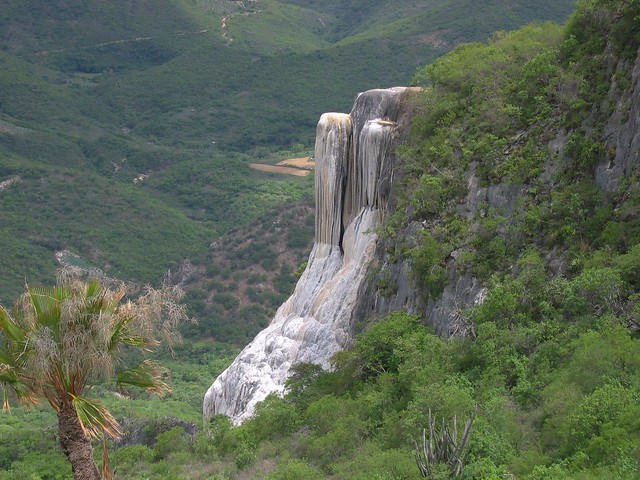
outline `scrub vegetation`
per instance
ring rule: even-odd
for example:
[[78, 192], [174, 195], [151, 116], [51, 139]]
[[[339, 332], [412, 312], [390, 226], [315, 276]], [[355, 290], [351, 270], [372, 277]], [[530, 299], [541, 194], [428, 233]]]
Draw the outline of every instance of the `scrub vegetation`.
[[[604, 147], [604, 128], [621, 95], [632, 85], [632, 67], [640, 45], [640, 3], [636, 0], [582, 0], [564, 27], [542, 21], [511, 32], [500, 31], [481, 43], [466, 43], [416, 71], [413, 82], [424, 87], [411, 135], [401, 153], [401, 172], [396, 181], [397, 208], [382, 229], [389, 256], [412, 266], [413, 280], [427, 299], [441, 296], [451, 267], [478, 278], [486, 288], [484, 302], [459, 312], [469, 334], [463, 337], [440, 338], [418, 317], [399, 311], [362, 329], [352, 350], [334, 355], [331, 373], [309, 364], [295, 365], [284, 398], [268, 397], [245, 424], [233, 427], [226, 417], [214, 417], [203, 426], [200, 419], [202, 393], [238, 350], [207, 339], [219, 335], [242, 344], [244, 334], [224, 324], [225, 314], [247, 308], [275, 309], [279, 301], [269, 293], [285, 295], [295, 279], [295, 268], [308, 244], [310, 205], [301, 205], [289, 228], [279, 238], [300, 256], [279, 257], [262, 233], [278, 226], [264, 217], [262, 228], [256, 219], [268, 211], [249, 199], [242, 209], [254, 226], [232, 228], [235, 217], [223, 218], [237, 199], [216, 213], [199, 196], [218, 189], [267, 195], [286, 190], [270, 207], [294, 194], [308, 201], [309, 179], [268, 176], [248, 170], [248, 159], [260, 156], [272, 163], [299, 154], [309, 140], [277, 129], [277, 123], [262, 123], [266, 137], [284, 135], [264, 149], [248, 138], [235, 144], [231, 120], [225, 142], [247, 149], [241, 154], [222, 149], [205, 155], [188, 136], [171, 138], [165, 124], [154, 133], [151, 102], [135, 108], [131, 92], [115, 99], [131, 105], [126, 142], [153, 143], [167, 163], [153, 168], [141, 185], [119, 180], [128, 163], [117, 172], [90, 174], [118, 191], [118, 203], [127, 200], [120, 192], [171, 210], [204, 244], [195, 266], [211, 269], [193, 282], [187, 300], [203, 313], [221, 309], [214, 322], [188, 326], [186, 343], [165, 356], [174, 390], [164, 401], [118, 389], [108, 382], [97, 384], [92, 392], [130, 431], [122, 441], [109, 444], [115, 479], [307, 479], [390, 480], [430, 478], [554, 480], [567, 479], [637, 479], [640, 462], [640, 282], [640, 192], [636, 173], [622, 182], [618, 190], [606, 192], [595, 183], [594, 167], [614, 154]], [[45, 408], [15, 409], [0, 425], [0, 479], [68, 479], [72, 474], [55, 442], [55, 415]], [[337, 2], [293, 1], [302, 22], [314, 23], [307, 13], [322, 6], [327, 29], [305, 42], [299, 60], [326, 56], [327, 65], [378, 31], [408, 24], [407, 16], [384, 22], [375, 14], [360, 23], [354, 15], [341, 17]], [[457, 421], [459, 439], [467, 420], [471, 420], [467, 447], [458, 451], [463, 471], [437, 460], [421, 470], [416, 461], [416, 444], [422, 449], [423, 429], [451, 433]], [[16, 153], [25, 132], [14, 129], [5, 172], [43, 183], [47, 171], [60, 183], [76, 160], [68, 155], [68, 165], [47, 164]], [[241, 57], [241, 21], [279, 22], [282, 3], [264, 2], [272, 17], [259, 17], [258, 11], [216, 11], [213, 2], [201, 2], [221, 16], [230, 15], [230, 50]], [[519, 197], [508, 210], [478, 204], [471, 215], [462, 215], [471, 173], [480, 185]], [[256, 61], [276, 66], [291, 37], [265, 44]], [[184, 2], [199, 28], [212, 24], [210, 14]], [[90, 95], [119, 88], [102, 71]], [[213, 187], [216, 176], [206, 179], [209, 167], [238, 180]], [[295, 139], [291, 154], [276, 159], [272, 145], [286, 146]], [[26, 179], [0, 191], [0, 196], [26, 187]], [[227, 241], [210, 246], [214, 231]], [[262, 327], [258, 320], [246, 322], [247, 331]], [[32, 125], [5, 118], [6, 122], [35, 130]], [[236, 178], [234, 167], [241, 163], [247, 170]], [[22, 60], [30, 69], [51, 68]], [[256, 187], [255, 178], [269, 186], [267, 192]], [[126, 154], [139, 163], [152, 158]], [[68, 97], [71, 105], [88, 93]], [[149, 73], [131, 70], [129, 79]], [[232, 253], [233, 262], [221, 256], [225, 249]], [[55, 216], [41, 219], [55, 227]], [[188, 187], [179, 181], [190, 175]], [[177, 54], [171, 62], [186, 60]]]
[[228, 230], [270, 215], [274, 208], [301, 199], [301, 191], [309, 192], [311, 182], [251, 172], [249, 163], [269, 163], [311, 153], [317, 119], [325, 111], [348, 111], [357, 91], [408, 83], [416, 69], [455, 46], [461, 40], [483, 40], [495, 29], [515, 27], [535, 18], [564, 19], [571, 11], [574, 1], [536, 2], [538, 11], [518, 5], [503, 6], [505, 14], [497, 15], [495, 6], [457, 0], [438, 1], [431, 6], [408, 0], [380, 3], [295, 1], [161, 0], [152, 2], [55, 0], [44, 5], [36, 0], [8, 0], [0, 11], [0, 183], [18, 176], [18, 181], [0, 191], [0, 264], [9, 266], [0, 279], [0, 300], [9, 304], [20, 294], [24, 280], [47, 285], [55, 277], [55, 252], [69, 249], [91, 265], [126, 281], [159, 285], [165, 271], [186, 258], [196, 263], [206, 258], [208, 245]]

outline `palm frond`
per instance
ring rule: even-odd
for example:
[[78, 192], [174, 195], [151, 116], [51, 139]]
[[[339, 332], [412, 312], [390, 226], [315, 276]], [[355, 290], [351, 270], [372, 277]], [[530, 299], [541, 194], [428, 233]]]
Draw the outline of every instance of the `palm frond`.
[[111, 297], [115, 295], [117, 296], [117, 292], [112, 292], [103, 286], [100, 281], [94, 279], [84, 286], [81, 296], [83, 303], [82, 309], [88, 316], [93, 314], [97, 315], [103, 312], [111, 312], [117, 308], [117, 304], [119, 300], [114, 303]]
[[170, 391], [170, 387], [161, 379], [168, 371], [151, 360], [145, 360], [136, 367], [123, 371], [118, 374], [117, 381], [117, 385], [130, 385], [145, 389], [160, 396]]
[[47, 289], [35, 287], [28, 287], [28, 294], [30, 302], [35, 314], [36, 322], [42, 325], [52, 328], [56, 328], [59, 323], [61, 314], [61, 305], [68, 293], [68, 289], [62, 286], [57, 286]]
[[123, 288], [118, 289], [118, 290], [110, 292], [110, 295], [106, 296], [105, 308], [111, 311], [114, 311], [121, 307], [121, 302], [126, 294], [126, 290]]
[[15, 360], [5, 349], [1, 348], [0, 348], [0, 365], [8, 365], [12, 366], [15, 364]]
[[4, 307], [0, 306], [0, 328], [5, 334], [9, 338], [14, 341], [20, 341], [24, 339], [24, 331], [20, 328], [9, 314]]
[[43, 290], [36, 287], [27, 287], [28, 289], [27, 291], [30, 299], [31, 305], [33, 308], [37, 317], [39, 317], [44, 312], [47, 307], [45, 300], [48, 296], [44, 294]]
[[38, 404], [38, 398], [30, 387], [30, 383], [18, 374], [17, 370], [11, 366], [6, 364], [0, 364], [0, 384], [3, 394], [3, 409], [9, 410], [9, 394], [12, 393], [15, 398], [19, 403], [26, 404]]
[[12, 384], [17, 382], [18, 380], [17, 372], [13, 366], [5, 363], [1, 363], [0, 366], [0, 381], [4, 384]]
[[102, 476], [103, 480], [113, 480], [113, 474], [110, 465], [108, 452], [106, 435], [103, 434], [102, 458]]
[[19, 403], [25, 405], [38, 405], [38, 398], [27, 386], [19, 384], [11, 384], [0, 382], [0, 388], [2, 391], [2, 409], [11, 412], [10, 399], [10, 394], [13, 392], [14, 399]]
[[97, 279], [93, 279], [86, 284], [86, 288], [85, 293], [86, 297], [88, 298], [97, 296], [101, 291], [102, 289], [102, 285]]
[[10, 409], [9, 397], [9, 393], [6, 387], [3, 385], [2, 391], [3, 397], [2, 409], [10, 412], [11, 408]]
[[145, 338], [137, 332], [134, 333], [129, 325], [137, 319], [134, 315], [126, 315], [119, 319], [112, 329], [111, 336], [107, 347], [107, 351], [111, 352], [117, 349], [122, 344], [145, 349], [150, 346], [155, 346], [159, 343]]
[[72, 403], [84, 430], [91, 437], [99, 437], [103, 432], [113, 438], [119, 438], [122, 433], [119, 424], [109, 411], [97, 401], [83, 397], [81, 397], [70, 394], [72, 399]]
[[122, 336], [121, 342], [130, 346], [139, 347], [145, 351], [149, 351], [152, 349], [149, 347], [156, 347], [161, 343], [152, 339], [145, 338], [140, 335], [132, 335], [130, 334]]

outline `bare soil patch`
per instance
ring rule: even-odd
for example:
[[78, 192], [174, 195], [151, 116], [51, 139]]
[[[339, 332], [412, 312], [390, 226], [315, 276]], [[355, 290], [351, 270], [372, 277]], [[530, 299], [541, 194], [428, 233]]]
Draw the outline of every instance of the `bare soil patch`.
[[296, 158], [293, 158], [281, 161], [275, 165], [282, 166], [286, 166], [304, 169], [307, 170], [313, 170], [315, 167], [315, 162], [309, 157], [300, 157]]
[[297, 168], [273, 165], [257, 164], [253, 163], [248, 166], [254, 169], [261, 171], [286, 174], [297, 176], [307, 176], [310, 172], [309, 170], [305, 170]]

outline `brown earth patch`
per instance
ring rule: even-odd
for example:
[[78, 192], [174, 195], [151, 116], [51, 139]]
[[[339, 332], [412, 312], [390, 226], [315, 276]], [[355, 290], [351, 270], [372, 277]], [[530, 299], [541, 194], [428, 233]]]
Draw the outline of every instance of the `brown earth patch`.
[[296, 271], [308, 257], [313, 243], [315, 219], [314, 205], [310, 198], [300, 202], [292, 202], [271, 211], [249, 224], [233, 229], [211, 243], [208, 258], [190, 265], [195, 268], [194, 274], [184, 275], [184, 262], [171, 268], [171, 281], [182, 280], [190, 307], [190, 314], [199, 320], [198, 325], [192, 327], [192, 335], [196, 334], [203, 338], [233, 342], [239, 345], [245, 345], [261, 330], [266, 327], [278, 308], [290, 295], [297, 281]]
[[253, 163], [248, 165], [254, 169], [261, 171], [286, 174], [297, 176], [306, 176], [310, 173], [309, 170], [305, 170], [301, 169], [282, 166], [273, 165], [257, 164]]
[[282, 166], [287, 166], [309, 170], [313, 170], [315, 167], [315, 162], [309, 157], [300, 157], [296, 158], [293, 158], [281, 161], [275, 165]]

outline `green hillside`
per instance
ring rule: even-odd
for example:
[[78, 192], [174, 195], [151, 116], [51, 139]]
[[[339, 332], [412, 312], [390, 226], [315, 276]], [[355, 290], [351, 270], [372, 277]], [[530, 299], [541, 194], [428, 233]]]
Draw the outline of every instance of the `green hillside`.
[[[207, 341], [189, 341], [169, 360], [175, 392], [162, 401], [132, 394], [114, 395], [112, 385], [99, 385], [94, 393], [120, 418], [130, 420], [127, 440], [112, 446], [111, 463], [117, 479], [412, 480], [417, 478], [475, 480], [514, 478], [525, 480], [637, 480], [640, 469], [640, 302], [640, 193], [637, 161], [618, 189], [605, 190], [595, 182], [595, 168], [617, 154], [605, 145], [605, 126], [612, 114], [622, 123], [634, 121], [630, 92], [638, 95], [637, 67], [640, 44], [640, 2], [624, 0], [585, 0], [565, 27], [546, 23], [494, 35], [487, 41], [463, 45], [418, 71], [412, 81], [424, 86], [409, 140], [403, 147], [394, 189], [398, 207], [382, 229], [387, 262], [410, 264], [413, 285], [426, 300], [439, 298], [451, 270], [474, 276], [486, 290], [483, 302], [457, 312], [468, 335], [443, 338], [424, 325], [426, 319], [399, 311], [363, 329], [352, 350], [335, 355], [331, 373], [309, 364], [295, 367], [284, 398], [269, 397], [246, 424], [234, 428], [225, 417], [215, 417], [198, 432], [202, 393], [236, 351]], [[301, 254], [312, 208], [307, 205], [236, 229], [230, 229], [211, 250], [210, 271], [195, 281], [188, 300], [216, 318], [213, 324], [192, 325], [192, 336], [239, 335], [225, 319], [244, 308], [245, 331], [262, 326], [254, 312], [272, 308], [286, 289], [289, 272], [272, 268], [278, 244]], [[50, 411], [17, 409], [0, 424], [0, 480], [70, 478], [70, 470], [56, 445], [54, 416]], [[139, 186], [96, 171], [83, 186], [85, 203], [91, 200], [91, 183], [108, 190], [106, 179], [127, 194], [114, 204], [120, 209], [148, 195], [182, 212], [207, 216], [205, 201], [195, 209], [186, 200], [198, 201], [214, 180], [206, 177], [215, 162], [185, 156], [197, 148], [184, 145], [177, 150], [185, 155]], [[430, 473], [422, 475], [414, 458], [429, 449], [430, 430], [437, 448], [456, 425], [459, 440], [466, 420], [473, 420], [467, 447], [456, 452], [464, 469], [458, 476], [441, 457], [430, 463]], [[35, 187], [46, 183], [44, 163], [13, 155], [5, 162], [10, 173], [22, 168], [45, 203], [54, 199]], [[468, 191], [470, 178], [506, 199], [504, 208], [482, 200], [467, 215], [459, 212], [477, 197]], [[219, 151], [231, 168], [250, 157]], [[27, 128], [0, 123], [14, 137], [32, 134]], [[277, 292], [262, 286], [271, 270], [276, 270]], [[51, 176], [56, 191], [64, 190], [65, 171]], [[26, 181], [16, 181], [1, 192], [22, 193]], [[244, 173], [242, 191], [263, 178]], [[381, 295], [393, 291], [392, 276], [378, 286]], [[306, 187], [290, 180], [281, 189], [298, 188], [302, 199]], [[154, 147], [170, 153], [175, 147], [158, 141]], [[267, 162], [276, 160], [266, 149], [256, 150]], [[219, 218], [198, 222], [219, 225]], [[135, 127], [123, 139], [136, 138]], [[243, 305], [233, 295], [243, 291]], [[216, 302], [206, 304], [212, 291]]]
[[[632, 124], [637, 111], [640, 34], [640, 3], [617, 0], [584, 1], [565, 28], [548, 22], [493, 36], [488, 42], [465, 44], [417, 72], [414, 82], [424, 86], [409, 141], [403, 147], [395, 189], [399, 205], [384, 227], [386, 266], [409, 263], [417, 295], [438, 300], [452, 272], [475, 277], [484, 288], [484, 300], [456, 312], [467, 335], [443, 338], [424, 325], [431, 319], [398, 311], [364, 329], [351, 350], [333, 356], [334, 371], [324, 372], [316, 364], [294, 366], [285, 397], [272, 396], [257, 407], [255, 416], [237, 428], [222, 416], [211, 419], [206, 438], [164, 453], [171, 460], [189, 457], [189, 463], [164, 467], [177, 476], [211, 468], [217, 478], [392, 480], [417, 479], [636, 480], [640, 469], [640, 348], [640, 282], [640, 192], [636, 159], [617, 189], [608, 191], [595, 181], [596, 166], [614, 159], [616, 152], [605, 148], [605, 126], [612, 115]], [[115, 453], [127, 473], [142, 477], [161, 467], [163, 450], [152, 446], [145, 462], [129, 459], [137, 447], [124, 447]], [[377, 284], [380, 295], [393, 297], [394, 284]], [[462, 448], [463, 424], [472, 425], [466, 448]], [[474, 188], [487, 188], [495, 197], [476, 195]], [[173, 439], [188, 438], [181, 431], [172, 431]], [[429, 464], [420, 472], [415, 457]], [[475, 201], [471, 214], [459, 213]]]
[[486, 2], [476, 2], [469, 0], [432, 0], [426, 7], [424, 2], [417, 0], [399, 0], [391, 2], [376, 0], [369, 1], [355, 0], [349, 2], [310, 0], [283, 0], [283, 3], [301, 6], [315, 10], [327, 26], [324, 35], [334, 41], [374, 35], [386, 36], [393, 29], [397, 35], [407, 37], [417, 34], [436, 32], [448, 33], [453, 37], [465, 41], [484, 38], [498, 29], [511, 29], [523, 24], [522, 21], [557, 20], [566, 18], [572, 11], [576, 2], [535, 2], [494, 0]]
[[311, 151], [317, 118], [325, 111], [347, 111], [357, 91], [408, 83], [416, 69], [463, 41], [484, 39], [493, 31], [547, 18], [563, 21], [574, 2], [532, 2], [540, 8], [530, 9], [516, 3], [477, 5], [473, 2], [443, 1], [428, 4], [410, 1], [335, 3], [207, 0], [115, 1], [109, 2], [60, 0], [46, 2], [7, 0], [0, 11], [0, 182], [18, 176], [21, 180], [0, 192], [3, 239], [0, 261], [7, 271], [0, 281], [0, 299], [14, 298], [24, 281], [47, 283], [53, 276], [55, 252], [69, 248], [89, 264], [131, 281], [157, 283], [167, 269], [186, 258], [205, 259], [208, 244], [231, 227], [255, 220], [279, 202], [297, 199], [310, 182], [250, 173], [247, 163], [285, 158], [274, 153], [280, 150]]

